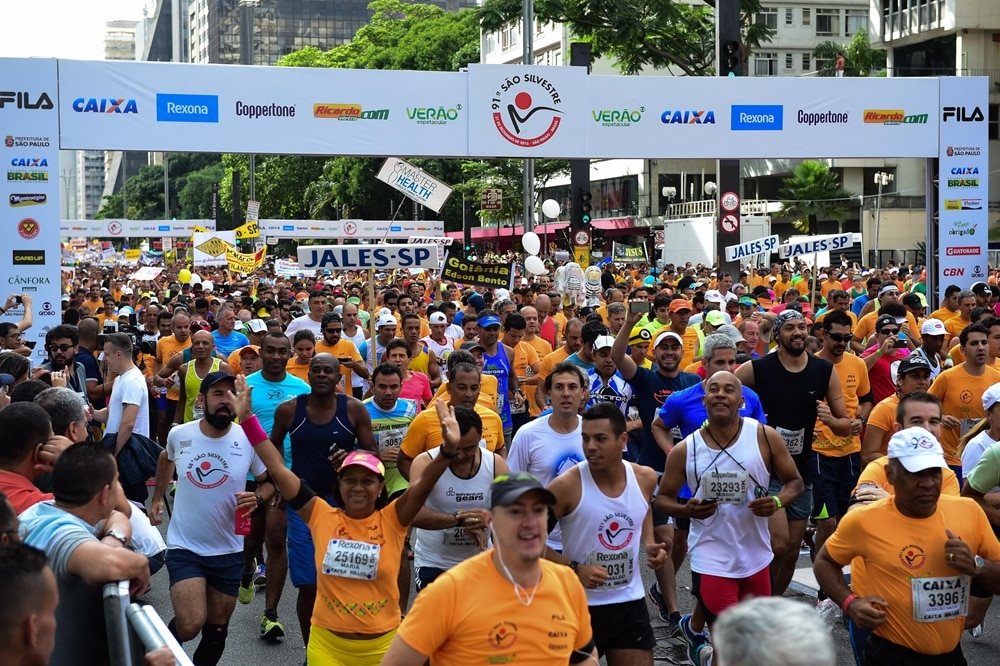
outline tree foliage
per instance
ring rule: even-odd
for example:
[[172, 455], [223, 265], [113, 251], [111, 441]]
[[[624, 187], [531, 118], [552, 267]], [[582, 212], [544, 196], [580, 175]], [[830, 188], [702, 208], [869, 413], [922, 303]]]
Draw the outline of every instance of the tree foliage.
[[838, 54], [843, 54], [845, 59], [844, 76], [855, 77], [863, 77], [876, 76], [883, 72], [886, 66], [886, 51], [872, 47], [866, 30], [860, 28], [854, 35], [851, 42], [846, 47], [835, 42], [828, 41], [821, 43], [814, 48], [813, 57], [819, 61], [824, 61], [829, 64], [817, 72], [821, 76], [835, 76], [835, 61]]
[[[479, 203], [484, 189], [502, 189], [501, 211], [477, 211], [478, 216], [485, 220], [515, 220], [522, 217], [523, 209], [523, 160], [507, 159], [494, 159], [492, 160], [466, 160], [462, 162], [461, 169], [464, 176], [463, 182], [456, 186], [456, 190], [471, 200]], [[569, 174], [570, 162], [563, 160], [534, 160], [536, 186], [533, 209], [538, 210], [540, 193], [553, 178]]]
[[[713, 7], [672, 0], [534, 0], [535, 20], [567, 24], [574, 36], [590, 42], [593, 57], [609, 57], [625, 75], [636, 74], [644, 68], [662, 69], [669, 68], [690, 76], [711, 75], [715, 73], [715, 23]], [[772, 32], [765, 26], [756, 22], [756, 15], [760, 8], [760, 0], [740, 0], [741, 20], [743, 27], [743, 62], [744, 74], [749, 51], [770, 40]], [[486, 31], [498, 31], [512, 21], [518, 21], [522, 14], [522, 2], [518, 0], [485, 0], [479, 11], [481, 26]]]
[[843, 188], [837, 175], [824, 163], [812, 160], [805, 160], [792, 170], [792, 175], [784, 179], [779, 195], [783, 200], [781, 214], [793, 218], [793, 225], [797, 230], [811, 235], [816, 234], [820, 218], [841, 222], [846, 220], [850, 210], [850, 203], [854, 194]]
[[[185, 219], [210, 218], [211, 198], [211, 185], [222, 177], [221, 155], [205, 153], [168, 153], [168, 164], [170, 217]], [[163, 173], [163, 165], [143, 165], [138, 173], [127, 180], [124, 198], [120, 193], [106, 197], [95, 217], [101, 219], [126, 217], [122, 203], [127, 202], [129, 219], [162, 219], [165, 211]]]

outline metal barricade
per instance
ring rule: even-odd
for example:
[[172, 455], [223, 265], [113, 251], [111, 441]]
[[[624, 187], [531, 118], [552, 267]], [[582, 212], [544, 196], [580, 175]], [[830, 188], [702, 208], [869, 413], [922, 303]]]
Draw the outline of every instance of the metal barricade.
[[152, 606], [130, 603], [129, 586], [128, 581], [106, 583], [103, 589], [104, 607], [110, 666], [142, 666], [145, 653], [165, 646], [172, 652], [178, 666], [193, 666], [191, 661]]

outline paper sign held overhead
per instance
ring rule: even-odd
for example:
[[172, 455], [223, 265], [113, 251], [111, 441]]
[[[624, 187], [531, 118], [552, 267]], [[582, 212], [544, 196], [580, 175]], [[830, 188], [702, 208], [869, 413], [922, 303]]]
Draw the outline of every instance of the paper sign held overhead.
[[777, 235], [774, 235], [758, 239], [741, 244], [725, 247], [726, 261], [736, 261], [759, 254], [766, 253], [770, 254], [778, 248], [779, 239]]
[[854, 233], [811, 237], [808, 241], [779, 246], [779, 255], [781, 259], [820, 252], [828, 252], [842, 250], [854, 245]]
[[438, 251], [431, 245], [351, 245], [299, 246], [297, 252], [299, 268], [310, 270], [323, 269], [336, 270], [376, 270], [405, 268], [436, 269], [438, 265]]
[[437, 212], [441, 210], [453, 190], [445, 184], [419, 168], [395, 157], [388, 157], [376, 177], [411, 199]]

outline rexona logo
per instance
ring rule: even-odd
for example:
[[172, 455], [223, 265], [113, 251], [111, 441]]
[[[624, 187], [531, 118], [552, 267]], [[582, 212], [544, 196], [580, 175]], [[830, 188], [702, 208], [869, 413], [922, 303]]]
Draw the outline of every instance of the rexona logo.
[[731, 131], [779, 131], [783, 129], [783, 105], [733, 105], [731, 109]]
[[977, 228], [977, 223], [973, 223], [965, 221], [956, 221], [951, 223], [952, 228], [948, 231], [949, 235], [956, 236], [974, 236]]
[[47, 195], [43, 193], [31, 194], [15, 194], [9, 194], [9, 207], [20, 207], [34, 205], [41, 205], [47, 203]]
[[157, 93], [156, 98], [157, 122], [211, 123], [217, 123], [219, 118], [218, 95], [169, 94]]
[[517, 75], [505, 79], [491, 100], [491, 106], [494, 125], [503, 138], [513, 145], [524, 148], [542, 145], [555, 136], [562, 122], [563, 111], [559, 108], [562, 103], [560, 92], [553, 83], [536, 74], [527, 73], [523, 76]]
[[947, 187], [954, 188], [978, 188], [980, 184], [980, 180], [977, 178], [960, 178], [956, 179], [947, 179]]
[[10, 162], [11, 166], [17, 167], [38, 168], [48, 168], [47, 158], [12, 158]]
[[710, 124], [714, 125], [716, 123], [714, 110], [702, 110], [698, 111], [694, 110], [684, 111], [676, 110], [667, 110], [661, 113], [661, 122], [664, 124]]
[[592, 116], [594, 122], [606, 127], [628, 127], [641, 121], [645, 108], [644, 105], [637, 110], [627, 109], [616, 109], [592, 110]]
[[946, 149], [946, 154], [948, 157], [971, 156], [981, 156], [981, 149], [977, 146], [962, 146], [958, 147], [954, 146], [948, 146]]
[[984, 119], [984, 115], [980, 107], [977, 106], [970, 112], [967, 107], [961, 106], [947, 106], [943, 108], [943, 122], [947, 122], [950, 120], [954, 120], [958, 122], [982, 122]]
[[72, 107], [75, 112], [89, 113], [128, 114], [139, 114], [136, 100], [124, 98], [81, 98], [74, 99]]
[[45, 250], [12, 250], [12, 263], [15, 265], [45, 265]]
[[416, 122], [416, 124], [429, 125], [437, 124], [442, 125], [458, 119], [462, 108], [462, 104], [456, 104], [454, 107], [446, 108], [442, 106], [438, 107], [407, 107], [406, 111], [408, 119]]
[[982, 198], [966, 198], [964, 199], [944, 199], [944, 209], [948, 211], [970, 210], [982, 210]]
[[897, 125], [910, 124], [927, 124], [928, 120], [928, 114], [908, 114], [903, 110], [870, 109], [864, 111], [863, 117], [864, 123], [869, 124]]
[[51, 110], [54, 106], [49, 96], [44, 92], [36, 95], [29, 92], [0, 91], [0, 109], [4, 109], [9, 104], [19, 109], [30, 110]]
[[318, 103], [314, 105], [314, 117], [324, 119], [332, 119], [346, 121], [369, 120], [387, 120], [389, 117], [389, 109], [374, 109], [364, 110], [361, 104]]

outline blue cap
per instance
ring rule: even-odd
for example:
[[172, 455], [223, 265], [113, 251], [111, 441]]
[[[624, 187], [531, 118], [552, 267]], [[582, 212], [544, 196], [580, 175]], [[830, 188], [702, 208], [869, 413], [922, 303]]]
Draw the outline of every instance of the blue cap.
[[484, 328], [496, 325], [497, 327], [501, 324], [499, 317], [495, 315], [488, 315], [477, 320], [478, 325]]

